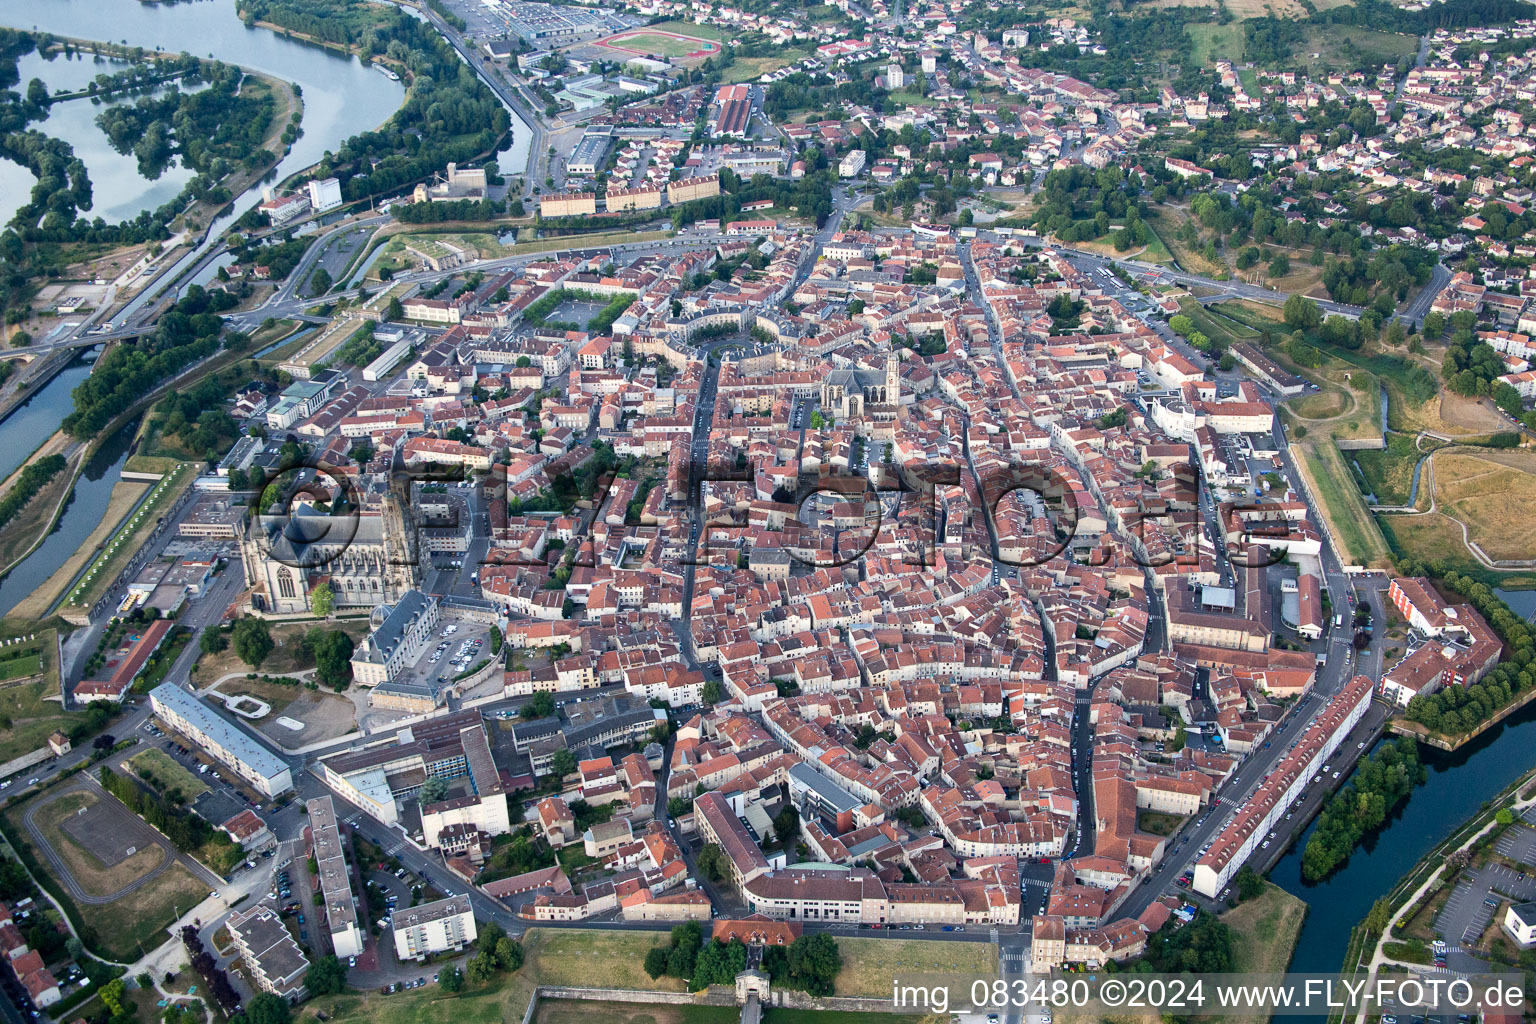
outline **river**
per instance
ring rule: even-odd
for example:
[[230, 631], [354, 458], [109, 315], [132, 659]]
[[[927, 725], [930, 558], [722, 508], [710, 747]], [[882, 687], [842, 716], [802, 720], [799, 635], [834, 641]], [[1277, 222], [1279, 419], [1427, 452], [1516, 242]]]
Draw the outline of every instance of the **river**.
[[[153, 181], [140, 175], [135, 155], [117, 153], [94, 119], [108, 105], [78, 98], [52, 104], [45, 119], [33, 122], [27, 127], [70, 144], [76, 156], [85, 163], [92, 186], [93, 207], [82, 213], [114, 224], [174, 200], [196, 173], [174, 158]], [[127, 62], [95, 59], [91, 54], [77, 54], [72, 60], [61, 56], [48, 61], [35, 51], [17, 61], [22, 87], [34, 78], [42, 79], [52, 93], [82, 89], [98, 74], [109, 74], [130, 66]], [[29, 196], [33, 180], [30, 172], [13, 163], [9, 166], [27, 177], [25, 191], [0, 194], [0, 224], [7, 223]], [[161, 96], [162, 88], [118, 96], [116, 102], [131, 104], [142, 96]]]
[[[50, 0], [29, 6], [23, 15], [9, 4], [0, 21], [13, 26], [78, 38], [177, 51], [188, 41], [196, 40], [195, 54], [236, 64], [300, 85], [304, 104], [303, 133], [275, 171], [281, 178], [309, 166], [353, 135], [376, 128], [390, 117], [403, 101], [404, 87], [349, 57], [280, 36], [266, 29], [246, 28], [236, 15], [234, 0], [214, 0], [177, 4], [152, 4], [118, 0]], [[53, 574], [99, 523], [113, 484], [117, 482], [133, 431], [129, 429], [111, 439], [91, 462], [77, 484], [75, 496], [54, 534], [0, 585], [0, 608], [6, 611]], [[88, 371], [84, 366], [68, 368], [0, 425], [0, 466], [10, 472], [53, 431], [72, 408], [71, 392]], [[86, 82], [108, 67], [88, 60], [45, 62], [33, 54], [22, 73], [22, 86], [41, 69], [52, 88], [61, 88], [77, 77]], [[259, 200], [259, 188], [236, 198], [231, 211], [215, 221], [210, 240]], [[24, 169], [0, 160], [0, 190], [31, 187], [32, 178]], [[100, 108], [85, 100], [62, 104], [92, 118]], [[99, 208], [112, 185], [92, 174]], [[177, 272], [193, 264], [211, 242], [178, 260]], [[151, 289], [134, 302], [134, 307], [160, 289]], [[106, 136], [91, 126], [105, 148]], [[135, 182], [146, 185], [133, 168]]]
[[[195, 55], [240, 65], [300, 85], [304, 104], [303, 133], [270, 177], [278, 180], [317, 162], [328, 151], [335, 151], [346, 138], [379, 126], [398, 109], [404, 98], [404, 84], [390, 80], [352, 57], [290, 39], [263, 28], [247, 28], [236, 15], [234, 0], [206, 0], [177, 4], [130, 3], [119, 0], [53, 0], [29, 8], [15, 26], [85, 39], [97, 39], [107, 33], [109, 42], [178, 51], [186, 40], [197, 40]], [[214, 220], [205, 243], [182, 257], [160, 283], [145, 290], [121, 314], [126, 317], [159, 293], [170, 279], [199, 260], [221, 232], [261, 198], [257, 188], [238, 196], [227, 213]]]
[[[1317, 824], [1313, 823], [1270, 873], [1271, 880], [1306, 901], [1310, 908], [1289, 969], [1296, 973], [1339, 971], [1352, 928], [1363, 919], [1377, 898], [1391, 890], [1426, 853], [1497, 793], [1536, 765], [1536, 706], [1535, 702], [1460, 749], [1449, 753], [1420, 744], [1419, 751], [1429, 772], [1428, 779], [1350, 858], [1345, 866], [1320, 884], [1308, 884], [1301, 880], [1301, 852]], [[1536, 605], [1536, 592], [1519, 592], [1526, 605]]]

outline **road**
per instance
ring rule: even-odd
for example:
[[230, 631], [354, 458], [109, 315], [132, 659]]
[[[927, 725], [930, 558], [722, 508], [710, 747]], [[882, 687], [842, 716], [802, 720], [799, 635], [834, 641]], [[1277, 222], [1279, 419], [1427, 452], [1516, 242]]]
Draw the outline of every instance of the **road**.
[[523, 175], [523, 190], [525, 195], [531, 194], [535, 185], [546, 176], [538, 171], [546, 157], [547, 134], [534, 107], [521, 89], [513, 87], [492, 68], [488, 69], [482, 60], [478, 59], [475, 49], [454, 27], [447, 24], [429, 4], [408, 7], [410, 12], [427, 20], [455, 49], [461, 57], [514, 116], [513, 132], [521, 131], [532, 133], [529, 148], [529, 163]]

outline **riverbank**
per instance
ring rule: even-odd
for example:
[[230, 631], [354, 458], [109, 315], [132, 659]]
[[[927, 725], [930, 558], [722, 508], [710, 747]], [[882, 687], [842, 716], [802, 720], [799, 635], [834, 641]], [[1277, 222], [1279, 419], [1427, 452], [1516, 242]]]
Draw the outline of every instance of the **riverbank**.
[[1389, 729], [1397, 735], [1410, 737], [1421, 743], [1447, 751], [1453, 751], [1471, 741], [1536, 700], [1536, 688], [1507, 705], [1468, 733], [1453, 737], [1431, 731], [1424, 725], [1399, 718], [1392, 721]]
[[1355, 963], [1360, 955], [1359, 945], [1351, 945], [1352, 930], [1366, 919], [1377, 900], [1396, 891], [1398, 881], [1414, 873], [1416, 867], [1458, 831], [1464, 816], [1474, 816], [1486, 801], [1498, 801], [1532, 766], [1531, 750], [1536, 747], [1536, 706], [1535, 702], [1451, 753], [1427, 746], [1420, 749], [1420, 758], [1429, 771], [1429, 778], [1327, 878], [1317, 882], [1304, 881], [1301, 874], [1302, 853], [1312, 830], [1298, 838], [1269, 873], [1270, 880], [1308, 903], [1310, 911], [1302, 929], [1291, 970], [1297, 973], [1337, 973], [1341, 963]]
[[1387, 955], [1387, 944], [1413, 938], [1405, 929], [1406, 925], [1423, 912], [1433, 907], [1442, 891], [1454, 887], [1463, 869], [1466, 852], [1490, 840], [1493, 833], [1509, 826], [1499, 823], [1498, 814], [1505, 810], [1513, 811], [1510, 820], [1516, 820], [1520, 811], [1536, 804], [1536, 768], [1523, 775], [1492, 800], [1485, 802], [1479, 813], [1456, 829], [1449, 837], [1422, 857], [1413, 870], [1401, 879], [1367, 918], [1354, 927], [1341, 969], [1344, 974], [1376, 970], [1386, 966], [1407, 966], [1406, 962], [1398, 961]]

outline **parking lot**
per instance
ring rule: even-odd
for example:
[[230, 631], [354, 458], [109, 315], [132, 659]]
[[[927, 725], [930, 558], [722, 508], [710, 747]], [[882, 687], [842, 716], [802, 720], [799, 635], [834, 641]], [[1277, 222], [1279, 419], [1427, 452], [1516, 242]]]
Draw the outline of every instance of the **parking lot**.
[[493, 626], [466, 613], [452, 609], [444, 609], [432, 637], [414, 663], [405, 669], [400, 678], [415, 681], [432, 681], [441, 686], [452, 682], [455, 678], [491, 657], [488, 635]]
[[[1435, 929], [1452, 947], [1451, 969], [1467, 969], [1455, 961], [1460, 947], [1471, 946], [1478, 942], [1505, 902], [1527, 902], [1536, 898], [1536, 878], [1529, 872], [1494, 863], [1468, 873], [1448, 899], [1436, 918]], [[1536, 830], [1519, 826], [1502, 837], [1498, 849], [1502, 854], [1505, 848], [1524, 851], [1527, 857], [1536, 838]]]

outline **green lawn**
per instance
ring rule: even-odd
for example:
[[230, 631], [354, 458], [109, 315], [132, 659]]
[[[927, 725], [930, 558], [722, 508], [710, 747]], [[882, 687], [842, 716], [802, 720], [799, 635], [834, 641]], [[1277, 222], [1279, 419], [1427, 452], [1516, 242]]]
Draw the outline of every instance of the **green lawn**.
[[1354, 483], [1338, 449], [1329, 441], [1324, 441], [1313, 447], [1304, 449], [1303, 467], [1309, 477], [1324, 515], [1334, 530], [1334, 540], [1342, 547], [1349, 564], [1383, 567], [1388, 564], [1389, 550], [1374, 518], [1366, 508], [1358, 488]]
[[1198, 66], [1211, 69], [1216, 59], [1226, 59], [1236, 63], [1242, 60], [1245, 45], [1243, 26], [1235, 21], [1225, 25], [1213, 23], [1191, 24], [1186, 27], [1186, 32], [1193, 41], [1193, 59]]
[[157, 790], [164, 792], [174, 789], [179, 791], [183, 801], [189, 803], [209, 789], [198, 777], [179, 764], [158, 748], [151, 748], [129, 758], [126, 763], [132, 770]]
[[0, 681], [6, 681], [38, 674], [42, 671], [42, 660], [40, 651], [35, 647], [28, 650], [16, 649], [16, 653], [0, 661]]

